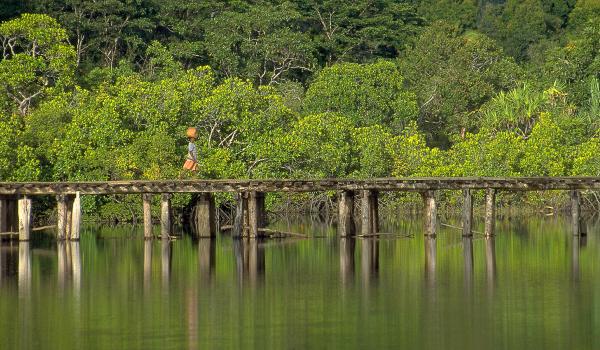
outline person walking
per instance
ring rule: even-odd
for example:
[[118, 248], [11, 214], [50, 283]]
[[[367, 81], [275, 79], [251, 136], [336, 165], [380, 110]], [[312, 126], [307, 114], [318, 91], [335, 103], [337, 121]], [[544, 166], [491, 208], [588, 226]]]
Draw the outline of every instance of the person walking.
[[188, 145], [188, 151], [185, 162], [183, 166], [184, 169], [190, 170], [195, 172], [198, 171], [197, 146], [196, 148], [195, 141], [197, 138], [197, 131], [195, 127], [191, 127], [187, 129], [186, 134], [189, 142]]

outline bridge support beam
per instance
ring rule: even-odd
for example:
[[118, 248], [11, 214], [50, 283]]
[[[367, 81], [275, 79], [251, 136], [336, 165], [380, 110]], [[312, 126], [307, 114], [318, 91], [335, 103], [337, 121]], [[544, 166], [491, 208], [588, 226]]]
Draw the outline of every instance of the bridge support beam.
[[169, 193], [163, 193], [161, 196], [161, 239], [167, 239], [170, 237], [172, 229], [171, 205], [171, 199], [172, 195]]
[[577, 190], [570, 191], [571, 205], [572, 227], [573, 236], [574, 235], [578, 236], [586, 234], [582, 229], [581, 217], [580, 206], [580, 192]]
[[463, 202], [462, 225], [462, 235], [465, 237], [471, 237], [472, 235], [473, 208], [472, 198], [472, 194], [470, 189], [463, 189]]
[[256, 238], [262, 236], [262, 235], [259, 231], [260, 228], [264, 228], [266, 226], [265, 203], [265, 194], [261, 192], [253, 192], [248, 193], [248, 218], [249, 234], [250, 238]]
[[8, 200], [4, 197], [0, 197], [0, 232], [8, 232]]
[[69, 240], [75, 240], [75, 241], [80, 239], [80, 231], [82, 218], [81, 215], [82, 214], [81, 207], [81, 201], [80, 194], [78, 191], [73, 199], [72, 206], [71, 227]]
[[194, 214], [194, 230], [196, 237], [207, 238], [215, 237], [217, 231], [216, 222], [216, 211], [214, 198], [211, 193], [199, 193], [196, 199]]
[[56, 195], [57, 205], [57, 240], [62, 240], [66, 239], [67, 225], [67, 200], [66, 195], [62, 194]]
[[435, 236], [437, 228], [437, 206], [435, 196], [435, 191], [429, 190], [422, 193], [424, 201], [425, 211], [425, 232], [424, 232], [426, 236]]
[[246, 219], [246, 215], [248, 203], [247, 199], [244, 193], [239, 192], [235, 194], [236, 204], [236, 208], [233, 227], [232, 234], [233, 237], [241, 237], [245, 235], [244, 230], [245, 223]]
[[485, 225], [484, 234], [489, 237], [494, 236], [495, 232], [495, 204], [496, 190], [492, 188], [488, 188], [486, 191], [485, 200]]
[[354, 210], [354, 191], [342, 191], [338, 193], [338, 225], [337, 229], [339, 237], [347, 237], [355, 235], [355, 227], [353, 214]]
[[18, 213], [18, 201], [16, 198], [12, 198], [8, 200], [7, 207], [7, 219], [8, 231], [11, 232], [18, 232], [18, 226], [19, 222]]
[[142, 196], [142, 201], [144, 233], [144, 239], [148, 240], [153, 238], [152, 227], [152, 214], [151, 210], [152, 194], [148, 193], [144, 193]]
[[373, 190], [363, 190], [361, 194], [362, 207], [361, 220], [361, 235], [370, 235], [379, 232], [378, 207], [378, 192]]
[[73, 210], [74, 196], [72, 195], [66, 195], [66, 224], [65, 239], [70, 239], [72, 231], [72, 224]]
[[19, 228], [19, 241], [27, 241], [30, 239], [32, 219], [32, 199], [26, 196], [24, 196], [18, 200], [18, 206]]

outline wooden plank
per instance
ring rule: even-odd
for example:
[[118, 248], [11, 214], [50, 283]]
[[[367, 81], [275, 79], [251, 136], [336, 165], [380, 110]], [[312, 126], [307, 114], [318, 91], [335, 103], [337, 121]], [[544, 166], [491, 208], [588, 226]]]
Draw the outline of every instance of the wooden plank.
[[33, 182], [29, 183], [9, 182], [0, 182], [0, 195], [34, 195], [73, 194], [79, 191], [82, 195], [87, 194], [167, 193], [233, 192], [310, 192], [336, 190], [363, 190], [367, 189], [381, 191], [419, 191], [446, 189], [454, 190], [471, 189], [485, 189], [489, 188], [524, 191], [543, 190], [563, 190], [600, 189], [600, 177], [575, 177], [491, 178], [473, 177], [469, 178], [386, 178], [359, 180], [355, 179], [261, 180], [178, 180], [144, 181], [75, 182]]

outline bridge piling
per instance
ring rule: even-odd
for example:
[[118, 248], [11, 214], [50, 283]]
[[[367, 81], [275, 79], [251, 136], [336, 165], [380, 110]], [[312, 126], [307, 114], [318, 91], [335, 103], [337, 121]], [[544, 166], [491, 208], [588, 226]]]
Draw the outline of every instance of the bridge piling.
[[7, 219], [8, 221], [8, 207], [7, 209], [8, 204], [8, 200], [4, 197], [0, 197], [0, 232], [7, 232], [8, 230], [8, 224]]
[[171, 200], [172, 194], [168, 193], [163, 193], [161, 196], [161, 239], [167, 239], [170, 237], [172, 229], [171, 205]]
[[196, 237], [209, 238], [216, 236], [216, 213], [214, 197], [209, 193], [199, 193], [196, 199], [195, 208], [194, 227], [193, 231], [195, 232]]
[[260, 228], [264, 228], [266, 222], [265, 217], [265, 197], [264, 193], [260, 192], [253, 191], [248, 194], [248, 203], [247, 208], [248, 216], [249, 238], [255, 238], [260, 237], [262, 234], [258, 232]]
[[77, 192], [72, 202], [71, 227], [69, 240], [76, 241], [80, 239], [81, 217], [81, 201], [80, 194], [81, 193]]
[[370, 235], [379, 232], [378, 207], [378, 192], [373, 190], [363, 190], [361, 194], [361, 235]]
[[32, 219], [32, 203], [31, 198], [24, 196], [18, 200], [18, 204], [19, 228], [19, 241], [27, 241], [30, 239]]
[[58, 240], [64, 240], [66, 237], [67, 227], [66, 229], [67, 223], [67, 200], [65, 194], [60, 194], [56, 196], [57, 206], [57, 231], [56, 235]]
[[66, 224], [65, 239], [70, 239], [72, 232], [72, 228], [73, 208], [73, 204], [74, 200], [73, 195], [66, 195]]
[[572, 231], [573, 235], [578, 236], [582, 235], [580, 204], [580, 192], [575, 190], [570, 191], [571, 205], [572, 227]]
[[232, 233], [232, 237], [240, 237], [244, 236], [244, 219], [247, 205], [247, 201], [244, 197], [244, 193], [239, 192], [235, 194], [236, 204], [234, 221]]
[[349, 237], [355, 235], [355, 227], [353, 214], [354, 210], [354, 191], [342, 191], [338, 193], [338, 225], [337, 229], [339, 237]]
[[424, 199], [425, 211], [425, 236], [435, 236], [437, 228], [437, 206], [435, 196], [435, 191], [429, 190], [422, 193]]
[[463, 203], [462, 224], [463, 228], [462, 229], [462, 233], [463, 237], [471, 237], [472, 235], [473, 208], [472, 198], [472, 194], [470, 189], [463, 189]]
[[144, 220], [144, 239], [148, 240], [153, 238], [152, 227], [152, 215], [151, 210], [152, 194], [148, 193], [144, 193], [142, 196], [143, 222]]
[[492, 188], [488, 188], [486, 191], [485, 200], [485, 227], [484, 234], [489, 237], [494, 236], [495, 232], [495, 200], [496, 190]]

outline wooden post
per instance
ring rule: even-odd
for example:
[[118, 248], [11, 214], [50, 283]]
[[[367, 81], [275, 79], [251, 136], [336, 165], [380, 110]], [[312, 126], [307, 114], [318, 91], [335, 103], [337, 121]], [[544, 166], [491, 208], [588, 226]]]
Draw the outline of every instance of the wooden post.
[[580, 217], [580, 207], [579, 190], [573, 190], [570, 192], [571, 202], [572, 227], [573, 235], [579, 236], [581, 234]]
[[236, 193], [235, 197], [236, 199], [236, 208], [233, 228], [232, 233], [232, 237], [239, 237], [243, 236], [244, 226], [244, 220], [246, 209], [247, 202], [244, 198], [244, 193]]
[[353, 214], [354, 210], [354, 191], [341, 191], [338, 195], [338, 225], [337, 229], [339, 237], [347, 237], [355, 235], [355, 227]]
[[429, 190], [425, 192], [424, 191], [423, 195], [425, 207], [425, 236], [435, 236], [437, 227], [437, 209], [435, 197], [435, 191]]
[[71, 237], [72, 223], [72, 216], [73, 204], [74, 200], [73, 195], [67, 195], [66, 198], [66, 227], [65, 238], [68, 239]]
[[472, 236], [472, 222], [473, 214], [472, 195], [470, 189], [463, 189], [463, 215], [462, 219], [463, 231], [463, 236], [468, 237]]
[[56, 196], [57, 204], [57, 240], [64, 240], [66, 237], [67, 227], [66, 229], [67, 219], [67, 200], [65, 194], [60, 194]]
[[8, 232], [8, 202], [4, 197], [0, 197], [0, 232]]
[[77, 192], [74, 199], [72, 203], [72, 215], [70, 235], [69, 240], [80, 240], [81, 214], [81, 203], [80, 192]]
[[172, 232], [171, 213], [171, 193], [163, 193], [161, 197], [161, 239], [168, 239]]
[[370, 190], [363, 190], [361, 193], [361, 235], [368, 235], [377, 233], [379, 229], [378, 216], [378, 195], [376, 191]]
[[371, 229], [372, 233], [377, 233], [380, 231], [379, 228], [379, 208], [378, 204], [379, 200], [378, 199], [379, 195], [378, 191], [371, 191], [370, 197], [371, 203], [370, 207], [371, 211]]
[[248, 201], [248, 215], [249, 237], [254, 238], [261, 236], [261, 235], [257, 229], [262, 228], [265, 226], [264, 201], [265, 200], [264, 193], [258, 192], [249, 192]]
[[18, 212], [19, 220], [19, 241], [26, 241], [30, 239], [31, 228], [32, 214], [32, 202], [30, 198], [25, 196], [18, 200], [19, 214]]
[[152, 194], [148, 193], [142, 194], [143, 208], [144, 231], [144, 239], [153, 239], [152, 228], [152, 219], [151, 208]]
[[488, 188], [486, 191], [485, 202], [485, 228], [484, 232], [486, 236], [494, 236], [495, 232], [495, 200], [496, 190], [492, 188]]
[[216, 214], [215, 203], [214, 198], [211, 193], [198, 193], [197, 200], [195, 206], [195, 216], [194, 220], [195, 226], [193, 230], [197, 237], [209, 238], [216, 236], [216, 222], [215, 218]]
[[7, 228], [8, 232], [18, 232], [18, 221], [19, 223], [18, 214], [18, 209], [17, 200], [13, 199], [8, 199], [7, 202]]

